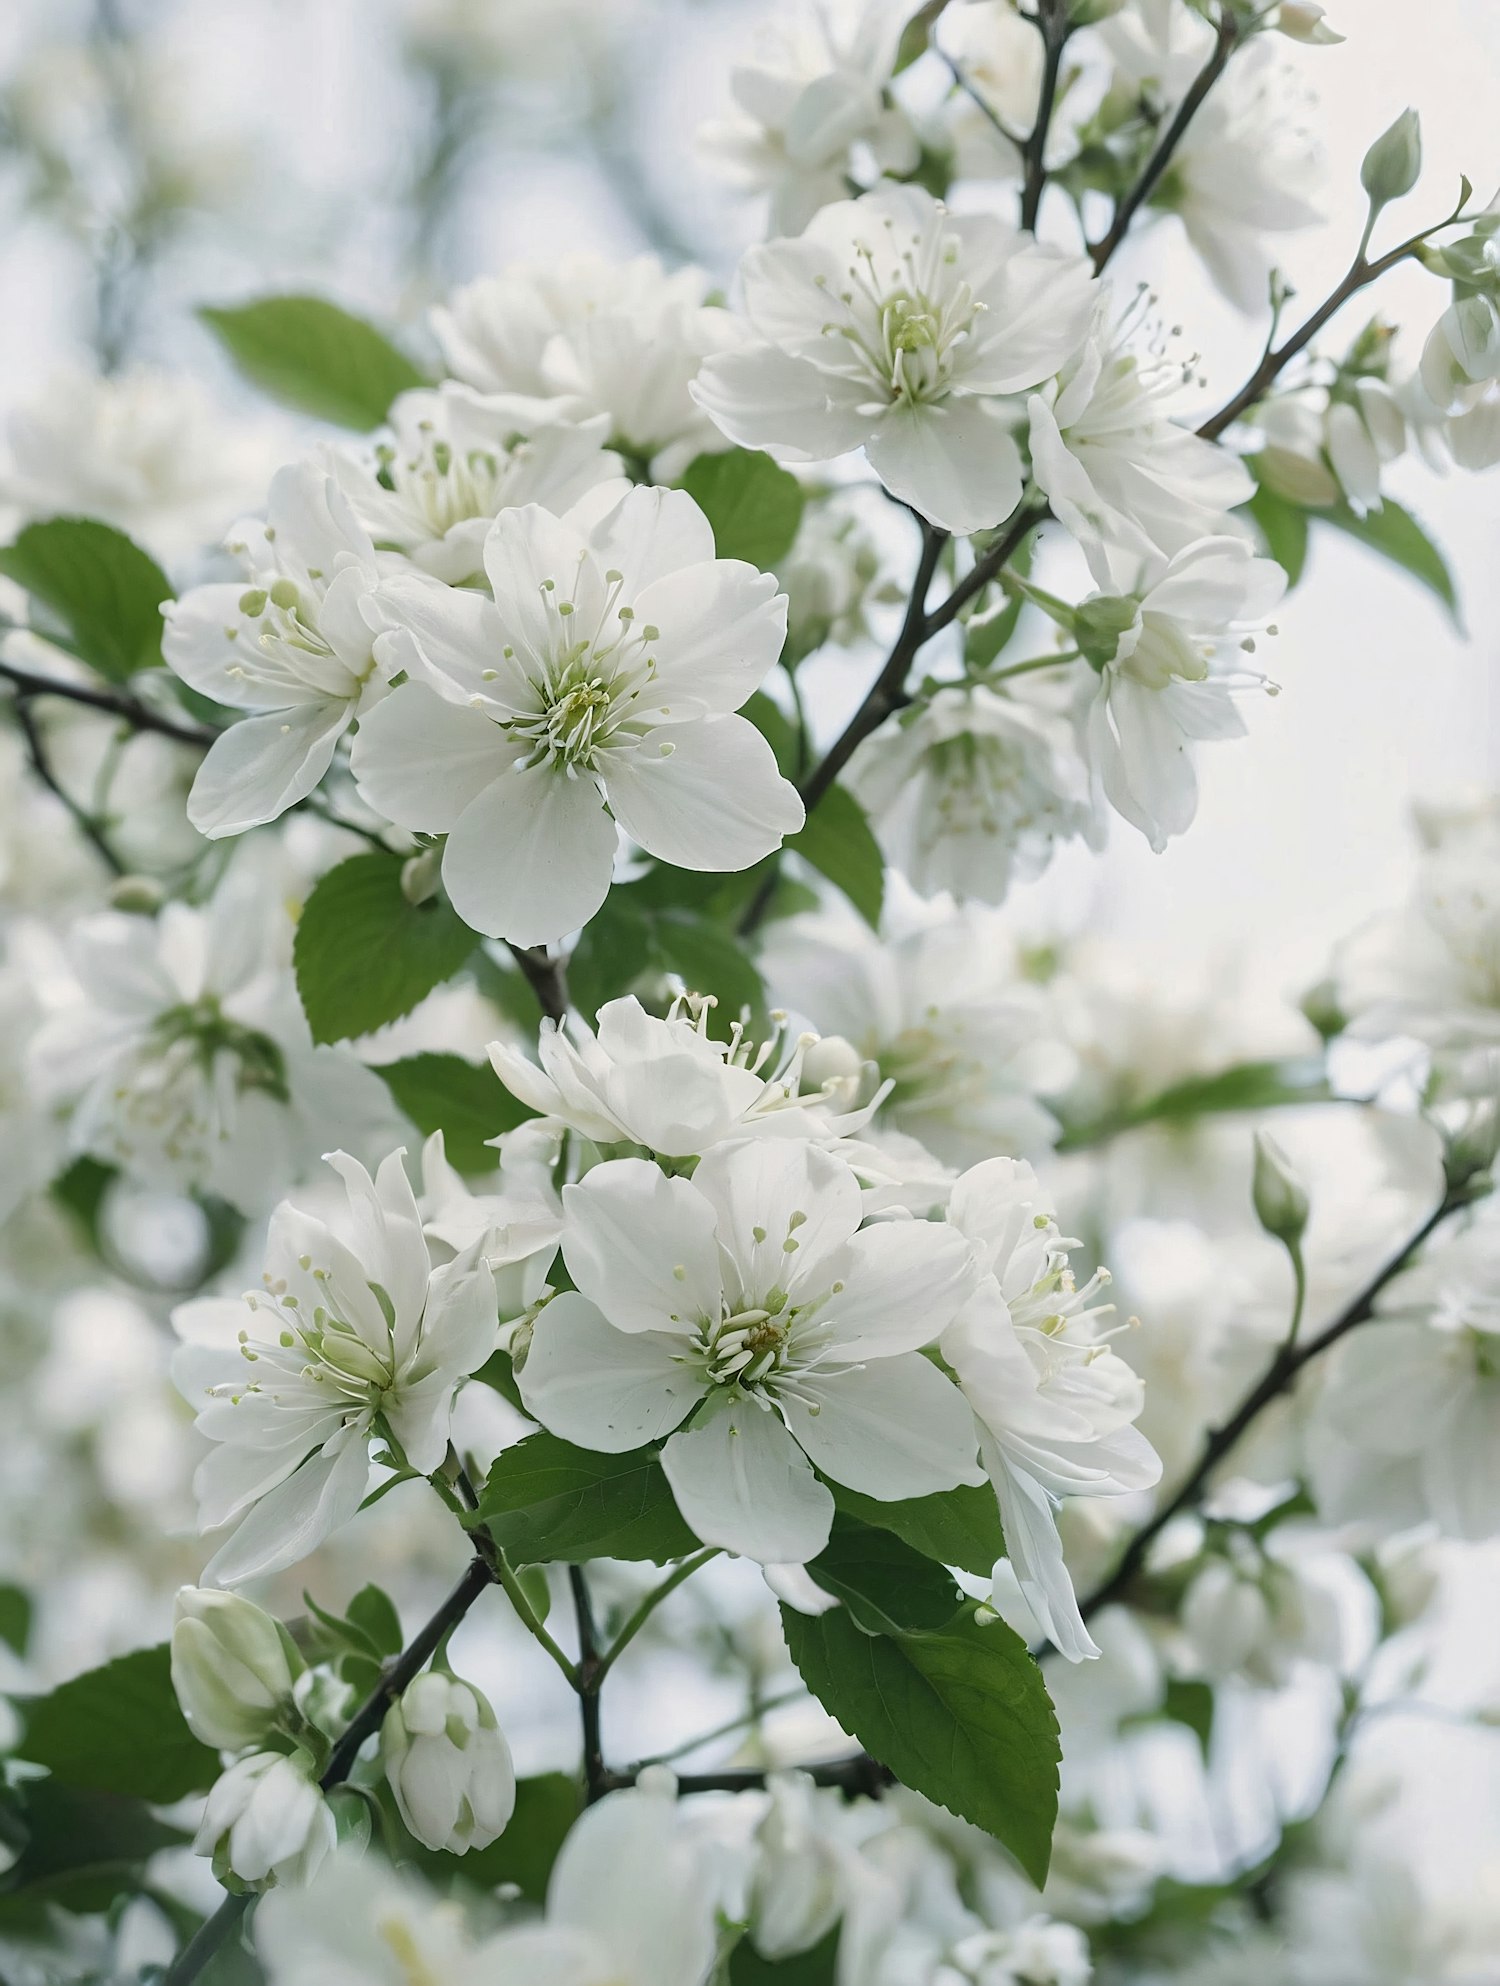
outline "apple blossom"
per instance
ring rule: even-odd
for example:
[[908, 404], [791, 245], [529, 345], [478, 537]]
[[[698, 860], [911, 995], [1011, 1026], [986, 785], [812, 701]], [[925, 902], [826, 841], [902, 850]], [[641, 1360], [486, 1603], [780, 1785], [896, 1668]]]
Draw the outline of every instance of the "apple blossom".
[[173, 1361], [173, 1381], [198, 1412], [197, 1428], [213, 1445], [195, 1475], [201, 1529], [236, 1528], [218, 1548], [204, 1576], [228, 1586], [295, 1563], [356, 1512], [370, 1483], [370, 1439], [381, 1433], [415, 1471], [430, 1474], [444, 1459], [454, 1392], [496, 1347], [497, 1315], [492, 1275], [474, 1247], [434, 1270], [400, 1152], [385, 1159], [374, 1179], [355, 1161], [338, 1152], [328, 1160], [344, 1184], [346, 1205], [330, 1224], [283, 1202], [272, 1218], [262, 1290], [237, 1299], [206, 1296], [178, 1307], [173, 1320], [183, 1342]]
[[740, 267], [748, 341], [706, 361], [693, 387], [694, 396], [731, 439], [796, 463], [829, 460], [860, 448], [886, 488], [933, 524], [967, 534], [1005, 521], [1021, 499], [1022, 479], [1010, 396], [1040, 385], [1059, 369], [1087, 330], [1095, 289], [1087, 263], [1018, 234], [990, 216], [952, 213], [918, 187], [885, 185], [861, 198], [823, 208], [800, 237], [750, 250]]
[[799, 1141], [757, 1140], [717, 1147], [701, 1160], [690, 1183], [637, 1159], [610, 1161], [565, 1190], [564, 1254], [576, 1291], [556, 1296], [539, 1311], [518, 1372], [523, 1401], [544, 1426], [584, 1447], [619, 1453], [667, 1436], [661, 1460], [682, 1514], [702, 1539], [766, 1563], [803, 1563], [827, 1544], [834, 1498], [813, 1470], [882, 1500], [919, 1496], [979, 1478], [972, 1462], [968, 1412], [958, 1391], [922, 1353], [951, 1321], [967, 1293], [967, 1250], [952, 1232], [925, 1222], [880, 1223], [862, 1229], [859, 1181], [842, 1159]]
[[551, 941], [588, 922], [609, 891], [618, 825], [658, 858], [698, 870], [749, 867], [803, 823], [803, 809], [763, 737], [736, 712], [775, 663], [785, 632], [785, 608], [772, 580], [740, 562], [715, 559], [712, 529], [686, 493], [641, 488], [614, 504], [584, 503], [561, 519], [535, 505], [501, 513], [485, 542], [484, 560], [494, 599], [413, 574], [385, 580], [375, 598], [391, 653], [411, 677], [362, 722], [353, 757], [354, 776], [368, 805], [403, 826], [447, 835], [441, 874], [456, 909], [473, 927], [526, 945]]
[[374, 546], [325, 464], [315, 460], [280, 470], [271, 485], [266, 520], [237, 526], [228, 545], [246, 568], [245, 583], [214, 582], [194, 589], [167, 607], [163, 653], [172, 670], [195, 692], [248, 714], [219, 735], [195, 777], [187, 814], [199, 831], [217, 839], [275, 819], [309, 794], [327, 772], [340, 738], [386, 691], [375, 662], [373, 633], [360, 609], [379, 576]]

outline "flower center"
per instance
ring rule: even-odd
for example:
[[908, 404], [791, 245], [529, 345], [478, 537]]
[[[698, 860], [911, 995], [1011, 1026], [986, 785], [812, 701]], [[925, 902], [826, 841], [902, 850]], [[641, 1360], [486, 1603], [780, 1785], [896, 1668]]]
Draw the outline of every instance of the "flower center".
[[982, 309], [968, 284], [953, 274], [959, 247], [953, 238], [937, 230], [927, 237], [914, 234], [900, 250], [890, 241], [879, 260], [872, 245], [857, 244], [847, 286], [836, 293], [841, 315], [823, 326], [823, 337], [847, 342], [848, 360], [836, 368], [868, 381], [876, 394], [870, 412], [884, 411], [890, 404], [923, 404], [943, 397], [951, 388], [958, 355]]
[[[633, 606], [621, 603], [624, 576], [613, 569], [605, 574], [605, 592], [589, 626], [581, 625], [577, 595], [563, 595], [556, 580], [549, 577], [540, 584], [551, 642], [544, 656], [524, 658], [508, 646], [507, 659], [520, 661], [534, 699], [533, 708], [506, 716], [500, 721], [530, 747], [527, 764], [548, 763], [570, 774], [593, 769], [599, 754], [614, 743], [637, 741], [649, 727], [642, 718], [642, 696], [654, 683], [658, 664], [653, 650], [661, 631], [653, 625], [639, 623]], [[659, 748], [666, 754], [673, 749], [668, 742]]]

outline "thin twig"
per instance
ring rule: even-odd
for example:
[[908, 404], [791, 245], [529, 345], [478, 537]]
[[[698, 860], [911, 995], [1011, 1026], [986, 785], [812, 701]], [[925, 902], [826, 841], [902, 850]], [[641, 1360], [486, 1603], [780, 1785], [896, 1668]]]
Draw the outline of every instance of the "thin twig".
[[611, 1788], [611, 1777], [603, 1759], [599, 1692], [606, 1666], [600, 1652], [598, 1635], [586, 1575], [581, 1565], [573, 1564], [568, 1567], [570, 1589], [574, 1603], [579, 1650], [576, 1674], [583, 1736], [583, 1762], [587, 1804], [593, 1803]]
[[1219, 411], [1199, 426], [1197, 432], [1203, 439], [1214, 440], [1260, 401], [1292, 359], [1299, 355], [1347, 301], [1396, 265], [1414, 255], [1438, 228], [1451, 224], [1446, 220], [1415, 234], [1372, 262], [1359, 251], [1345, 276], [1332, 293], [1283, 344], [1268, 351], [1245, 384]]
[[[477, 1554], [447, 1599], [381, 1677], [335, 1745], [318, 1785], [325, 1793], [346, 1781], [365, 1742], [378, 1731], [389, 1707], [425, 1665], [437, 1648], [494, 1580], [489, 1567]], [[187, 1986], [196, 1979], [239, 1923], [253, 1899], [250, 1895], [229, 1895], [214, 1914], [203, 1923], [163, 1976], [162, 1986]]]
[[719, 1547], [708, 1546], [677, 1564], [664, 1579], [647, 1593], [616, 1635], [607, 1651], [599, 1658], [593, 1685], [596, 1692], [620, 1654], [641, 1630], [660, 1604], [689, 1577], [719, 1554]]
[[1224, 71], [1238, 43], [1239, 27], [1235, 16], [1227, 4], [1221, 10], [1214, 50], [1189, 88], [1135, 183], [1118, 202], [1109, 230], [1090, 250], [1096, 274], [1104, 269], [1125, 238], [1138, 211], [1155, 188], [1195, 116]]
[[205, 749], [213, 743], [218, 734], [205, 727], [189, 725], [158, 713], [141, 700], [123, 692], [104, 691], [56, 678], [40, 675], [0, 660], [0, 677], [10, 681], [24, 694], [54, 696], [119, 717], [136, 729], [153, 732], [178, 742]]
[[877, 728], [903, 701], [905, 679], [917, 654], [928, 637], [933, 625], [925, 610], [926, 597], [949, 534], [924, 521], [921, 553], [901, 631], [877, 678], [842, 734], [800, 789], [805, 806], [810, 813], [835, 782], [860, 742]]
[[1142, 1567], [1153, 1543], [1174, 1518], [1197, 1503], [1217, 1468], [1261, 1414], [1274, 1401], [1288, 1392], [1303, 1369], [1372, 1316], [1379, 1294], [1444, 1220], [1468, 1202], [1470, 1195], [1461, 1189], [1447, 1193], [1404, 1245], [1374, 1275], [1342, 1311], [1319, 1333], [1297, 1345], [1289, 1338], [1228, 1420], [1206, 1436], [1198, 1461], [1177, 1490], [1133, 1536], [1111, 1574], [1080, 1603], [1080, 1613], [1086, 1620], [1125, 1594]]
[[561, 1022], [568, 1010], [569, 998], [565, 960], [548, 952], [545, 947], [524, 947], [507, 941], [507, 946], [535, 995], [544, 1014], [555, 1022]]
[[1037, 0], [1037, 14], [1031, 18], [1043, 41], [1044, 55], [1036, 118], [1022, 148], [1024, 172], [1020, 211], [1021, 229], [1035, 232], [1047, 179], [1046, 152], [1057, 95], [1063, 54], [1072, 31], [1067, 0]]
[[126, 872], [126, 865], [113, 848], [98, 821], [63, 785], [53, 770], [46, 746], [31, 710], [29, 693], [18, 693], [14, 699], [14, 709], [33, 771], [41, 782], [60, 802], [81, 832], [113, 875], [120, 876]]

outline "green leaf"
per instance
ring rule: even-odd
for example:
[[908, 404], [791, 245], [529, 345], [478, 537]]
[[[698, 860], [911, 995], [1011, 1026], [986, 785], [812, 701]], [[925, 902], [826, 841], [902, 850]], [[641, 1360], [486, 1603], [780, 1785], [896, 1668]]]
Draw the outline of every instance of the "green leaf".
[[728, 1978], [731, 1986], [834, 1986], [837, 1974], [840, 1927], [836, 1926], [819, 1943], [808, 1950], [785, 1959], [773, 1961], [762, 1957], [747, 1937], [736, 1945], [729, 1961]]
[[[861, 806], [848, 789], [834, 785], [809, 815], [805, 827], [786, 839], [784, 847], [798, 854], [840, 889], [872, 926], [878, 925], [883, 901], [884, 860]], [[741, 712], [766, 736], [784, 776], [794, 781], [799, 777], [797, 734], [784, 713], [765, 692], [755, 692]]]
[[879, 1501], [830, 1483], [839, 1510], [870, 1525], [890, 1531], [928, 1559], [987, 1578], [1005, 1549], [997, 1501], [991, 1488], [963, 1486], [920, 1498], [894, 1502]]
[[796, 477], [759, 451], [736, 448], [697, 456], [681, 477], [680, 484], [699, 504], [713, 529], [717, 554], [722, 559], [741, 559], [767, 571], [789, 552], [795, 540], [804, 505], [804, 493]]
[[111, 681], [124, 682], [138, 671], [161, 665], [162, 603], [173, 598], [171, 586], [155, 561], [122, 532], [107, 524], [89, 518], [55, 518], [26, 526], [11, 545], [0, 549], [0, 572], [21, 586], [55, 616], [79, 657]]
[[873, 1546], [877, 1533], [839, 1526], [829, 1551], [808, 1566], [815, 1580], [844, 1599], [844, 1606], [813, 1618], [783, 1606], [783, 1628], [793, 1660], [810, 1690], [837, 1721], [906, 1785], [990, 1833], [1006, 1846], [1039, 1888], [1045, 1880], [1057, 1807], [1059, 1746], [1057, 1722], [1038, 1667], [1018, 1635], [977, 1603], [965, 1602], [937, 1622], [940, 1594], [930, 1562]]
[[170, 1682], [168, 1647], [165, 1643], [126, 1655], [63, 1684], [48, 1695], [19, 1703], [25, 1729], [15, 1748], [20, 1757], [49, 1769], [56, 1781], [90, 1791], [132, 1796], [162, 1805], [207, 1788], [219, 1775], [218, 1755], [191, 1734]]
[[[1002, 591], [999, 604], [991, 611], [971, 617], [964, 625], [964, 661], [967, 670], [986, 670], [1005, 649], [1014, 636], [1026, 603], [1023, 595], [1016, 591], [1008, 599]], [[1027, 538], [1009, 562], [1011, 569], [1023, 578], [1030, 576], [1035, 555], [1035, 536]]]
[[18, 1655], [24, 1656], [29, 1639], [34, 1607], [29, 1594], [16, 1584], [0, 1584], [0, 1639]]
[[1311, 1056], [1240, 1064], [1210, 1076], [1187, 1079], [1130, 1108], [1098, 1120], [1068, 1126], [1056, 1147], [1061, 1151], [1084, 1149], [1127, 1130], [1153, 1123], [1181, 1123], [1206, 1115], [1251, 1111], [1329, 1100], [1336, 1094], [1329, 1085], [1321, 1057]]
[[356, 1594], [347, 1607], [347, 1618], [362, 1630], [382, 1658], [397, 1655], [404, 1646], [404, 1637], [398, 1612], [388, 1595], [377, 1584], [369, 1583]]
[[433, 1881], [458, 1881], [488, 1892], [501, 1884], [515, 1884], [530, 1902], [543, 1903], [553, 1864], [582, 1807], [581, 1787], [574, 1777], [554, 1771], [517, 1781], [515, 1811], [503, 1834], [484, 1850], [472, 1850], [461, 1857], [414, 1847], [412, 1860], [424, 1876]]
[[491, 1172], [498, 1162], [498, 1153], [485, 1142], [536, 1114], [509, 1093], [488, 1064], [476, 1065], [453, 1053], [426, 1052], [376, 1067], [400, 1108], [425, 1137], [442, 1130], [446, 1157], [461, 1173]]
[[872, 1634], [945, 1627], [963, 1597], [949, 1574], [938, 1564], [915, 1550], [894, 1534], [838, 1513], [827, 1546], [805, 1569], [824, 1590], [841, 1600], [859, 1624]]
[[271, 397], [302, 412], [345, 427], [367, 431], [383, 424], [393, 401], [400, 393], [429, 383], [409, 357], [369, 323], [320, 297], [282, 294], [231, 307], [202, 307], [198, 314], [223, 343], [241, 373]]
[[490, 1472], [477, 1513], [514, 1563], [583, 1562], [597, 1557], [664, 1562], [691, 1554], [700, 1544], [679, 1513], [655, 1451], [647, 1448], [611, 1456], [577, 1448], [542, 1430], [500, 1454]]
[[189, 1838], [183, 1831], [157, 1819], [142, 1800], [80, 1790], [54, 1779], [26, 1782], [20, 1819], [26, 1839], [22, 1854], [0, 1883], [0, 1922], [9, 1928], [32, 1919], [44, 1927], [49, 1906], [79, 1913], [105, 1912], [117, 1899], [140, 1891], [148, 1858], [162, 1849], [181, 1845]]
[[[691, 991], [713, 995], [718, 1003], [710, 1027], [721, 1036], [747, 1005], [756, 1016], [764, 1014], [764, 986], [756, 967], [730, 931], [708, 917], [670, 906], [664, 901], [671, 893], [659, 868], [636, 882], [615, 888], [600, 911], [585, 928], [569, 962], [569, 982], [579, 1010], [590, 1017], [608, 1000], [672, 973]], [[709, 877], [710, 884], [723, 885], [723, 877]]]
[[1331, 525], [1408, 573], [1443, 603], [1455, 625], [1462, 626], [1455, 582], [1441, 553], [1415, 519], [1401, 506], [1387, 497], [1379, 510], [1362, 518], [1344, 504], [1335, 505], [1312, 513], [1314, 520]]
[[765, 989], [758, 970], [730, 933], [703, 919], [668, 912], [655, 919], [652, 934], [657, 957], [666, 970], [680, 978], [689, 991], [715, 995], [718, 1004], [715, 1017], [723, 1026], [737, 1018], [746, 1007], [754, 1014], [764, 1011]]
[[1256, 491], [1245, 507], [1259, 530], [1269, 556], [1287, 571], [1289, 586], [1295, 586], [1303, 575], [1309, 543], [1309, 517], [1306, 511], [1262, 483], [1258, 483]]
[[834, 784], [810, 812], [805, 827], [786, 839], [785, 847], [803, 857], [842, 892], [872, 927], [878, 928], [882, 910], [885, 869], [884, 858], [861, 805], [847, 788]]
[[410, 1012], [426, 995], [461, 969], [478, 943], [476, 935], [440, 897], [412, 906], [401, 888], [402, 858], [374, 852], [346, 859], [321, 878], [304, 904], [294, 942], [294, 966], [299, 995], [315, 1041], [327, 1043], [367, 1034]]

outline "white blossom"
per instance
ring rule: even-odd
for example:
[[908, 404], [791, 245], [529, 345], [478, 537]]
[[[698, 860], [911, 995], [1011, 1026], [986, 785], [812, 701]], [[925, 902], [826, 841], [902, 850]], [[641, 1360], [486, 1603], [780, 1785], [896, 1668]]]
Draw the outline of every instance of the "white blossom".
[[1064, 1240], [1027, 1164], [994, 1158], [967, 1171], [954, 1188], [948, 1218], [972, 1242], [984, 1279], [942, 1341], [942, 1351], [977, 1416], [982, 1460], [998, 1497], [1010, 1563], [1041, 1628], [1070, 1661], [1099, 1652], [1082, 1621], [1057, 1530], [1056, 1511], [1066, 1497], [1113, 1496], [1151, 1487], [1160, 1477], [1160, 1460], [1133, 1424], [1144, 1404], [1141, 1382], [1098, 1334], [1097, 1319], [1113, 1307], [1092, 1301], [1108, 1278], [1102, 1270], [1080, 1288], [1075, 1285]]
[[15, 507], [24, 518], [92, 516], [117, 527], [162, 561], [173, 562], [217, 540], [263, 486], [274, 465], [268, 434], [221, 409], [198, 382], [181, 372], [136, 366], [109, 377], [71, 366], [52, 374], [37, 395], [14, 408], [7, 425], [8, 459], [0, 468], [0, 504]]
[[311, 1758], [300, 1750], [292, 1755], [257, 1751], [227, 1768], [210, 1791], [193, 1845], [198, 1853], [212, 1858], [215, 1874], [247, 1887], [281, 1884], [298, 1887], [312, 1879], [336, 1843], [335, 1817], [317, 1786]]
[[717, 560], [709, 523], [685, 492], [636, 489], [616, 505], [582, 504], [561, 519], [535, 505], [501, 513], [485, 542], [484, 560], [494, 599], [413, 574], [385, 580], [376, 598], [393, 656], [411, 677], [362, 721], [353, 756], [354, 775], [368, 805], [403, 826], [447, 835], [441, 874], [456, 909], [474, 928], [527, 945], [555, 940], [588, 921], [609, 891], [619, 826], [659, 859], [694, 869], [746, 869], [802, 824], [803, 808], [761, 734], [736, 712], [774, 664], [785, 634], [785, 607], [772, 580], [742, 562]]
[[1334, 958], [1335, 995], [1355, 1034], [1368, 1039], [1407, 1034], [1437, 1050], [1487, 1049], [1500, 1046], [1500, 836], [1484, 829], [1451, 837], [1423, 857], [1407, 904], [1379, 915], [1341, 944]]
[[1145, 574], [1135, 594], [1094, 596], [1079, 609], [1080, 642], [1090, 654], [1090, 619], [1104, 629], [1098, 650], [1100, 678], [1087, 721], [1088, 748], [1110, 802], [1160, 852], [1169, 838], [1190, 826], [1197, 809], [1197, 780], [1190, 746], [1194, 741], [1242, 736], [1245, 728], [1232, 692], [1248, 683], [1263, 686], [1266, 679], [1243, 665], [1247, 630], [1263, 627], [1285, 590], [1286, 574], [1273, 561], [1254, 557], [1244, 540], [1205, 538]]
[[882, 1501], [918, 1496], [979, 1478], [972, 1461], [972, 1423], [961, 1396], [923, 1352], [950, 1322], [968, 1290], [967, 1248], [939, 1224], [899, 1221], [862, 1228], [859, 1181], [841, 1159], [803, 1142], [757, 1140], [718, 1147], [701, 1160], [691, 1181], [669, 1177], [641, 1159], [610, 1161], [565, 1190], [564, 1253], [576, 1291], [554, 1297], [539, 1313], [518, 1376], [527, 1409], [555, 1432], [585, 1447], [620, 1453], [667, 1436], [661, 1462], [685, 1518], [703, 1540], [771, 1564], [806, 1562], [827, 1544], [834, 1499], [813, 1468]]
[[1037, 1092], [1059, 1089], [1072, 1071], [1072, 1059], [1048, 1028], [1043, 991], [1021, 979], [1014, 935], [1000, 914], [972, 904], [880, 936], [852, 918], [783, 919], [769, 934], [762, 963], [779, 997], [838, 1031], [894, 1085], [881, 1103], [879, 1121], [915, 1137], [940, 1159], [959, 1166], [996, 1153], [1050, 1145], [1058, 1125]]
[[595, 255], [575, 254], [532, 265], [520, 265], [462, 288], [431, 314], [433, 329], [450, 373], [482, 393], [564, 398], [575, 417], [605, 416], [610, 445], [661, 482], [673, 482], [697, 455], [724, 447], [717, 429], [695, 404], [689, 390], [705, 358], [731, 341], [734, 326], [727, 310], [706, 301], [711, 285], [705, 271], [690, 267], [667, 272], [654, 255], [619, 263]]
[[305, 1885], [275, 1887], [258, 1903], [253, 1922], [255, 1949], [272, 1986], [414, 1986], [414, 1981], [441, 1981], [443, 1986], [482, 1986], [494, 1975], [475, 1958], [475, 1943], [461, 1915], [414, 1877], [346, 1844], [327, 1857]]
[[1376, 1319], [1349, 1333], [1333, 1354], [1318, 1396], [1315, 1421], [1328, 1425], [1357, 1458], [1356, 1503], [1375, 1508], [1372, 1478], [1385, 1478], [1380, 1502], [1404, 1501], [1411, 1523], [1429, 1519], [1447, 1537], [1479, 1541], [1500, 1535], [1500, 1274], [1500, 1224], [1488, 1209], [1430, 1243], [1417, 1263], [1392, 1281], [1380, 1297]]
[[496, 1072], [512, 1094], [551, 1121], [603, 1146], [630, 1143], [670, 1159], [696, 1156], [732, 1138], [760, 1134], [830, 1141], [862, 1128], [870, 1111], [850, 1108], [850, 1077], [842, 1067], [817, 1084], [806, 1073], [809, 1056], [819, 1053], [818, 1037], [805, 1035], [783, 1054], [780, 1036], [757, 1045], [736, 1025], [727, 1041], [708, 1034], [709, 1002], [683, 998], [662, 1019], [648, 1013], [633, 995], [610, 1001], [598, 1013], [596, 1030], [576, 1015], [542, 1022], [538, 1047], [540, 1067], [503, 1042], [493, 1043], [489, 1053]]
[[545, 1923], [498, 1933], [481, 1948], [487, 1979], [545, 1980], [548, 1986], [706, 1986], [718, 1957], [713, 1888], [702, 1852], [677, 1814], [668, 1782], [617, 1792], [588, 1809], [567, 1836], [548, 1883]]
[[65, 1136], [70, 1149], [115, 1164], [146, 1184], [216, 1194], [246, 1211], [261, 1211], [276, 1193], [308, 1172], [331, 1135], [365, 1146], [397, 1126], [386, 1087], [343, 1046], [314, 1046], [289, 972], [290, 924], [274, 896], [275, 877], [251, 860], [235, 864], [205, 907], [169, 901], [155, 917], [107, 910], [79, 920], [71, 932], [64, 973], [47, 991], [51, 1011], [29, 1046], [30, 1077], [40, 1098], [69, 1112]]
[[194, 691], [248, 715], [229, 726], [211, 746], [194, 781], [187, 814], [200, 832], [217, 839], [275, 819], [311, 792], [328, 770], [341, 737], [386, 691], [374, 657], [375, 636], [360, 608], [379, 577], [374, 546], [325, 464], [315, 461], [282, 469], [272, 482], [265, 522], [239, 525], [229, 544], [246, 569], [244, 583], [215, 582], [197, 587], [167, 607], [163, 651], [168, 664]]
[[179, 1306], [172, 1320], [184, 1342], [173, 1359], [173, 1381], [198, 1412], [197, 1429], [213, 1446], [194, 1477], [203, 1531], [236, 1525], [210, 1561], [204, 1578], [229, 1586], [295, 1563], [356, 1512], [369, 1485], [371, 1437], [384, 1435], [415, 1472], [430, 1473], [444, 1460], [454, 1392], [496, 1347], [497, 1321], [493, 1278], [475, 1249], [432, 1269], [417, 1207], [398, 1152], [384, 1160], [375, 1179], [342, 1152], [329, 1160], [344, 1184], [347, 1206], [332, 1225], [283, 1202], [271, 1219], [262, 1289], [238, 1299], [206, 1297]]
[[1139, 558], [1170, 557], [1222, 529], [1227, 512], [1249, 499], [1255, 486], [1242, 462], [1219, 445], [1203, 440], [1171, 418], [1166, 404], [1181, 385], [1181, 374], [1164, 361], [1145, 367], [1107, 327], [1107, 300], [1102, 300], [1092, 333], [1061, 371], [1055, 386], [1028, 400], [1033, 476], [1062, 522], [1081, 544], [1098, 585], [1110, 585], [1109, 547]]
[[754, 57], [736, 64], [729, 75], [734, 114], [699, 127], [699, 145], [709, 159], [750, 192], [770, 194], [770, 231], [788, 235], [799, 233], [824, 205], [844, 197], [854, 159], [867, 159], [877, 172], [901, 175], [916, 166], [920, 150], [917, 134], [905, 113], [887, 98], [902, 34], [914, 0], [831, 0], [814, 9], [792, 4], [758, 25]]
[[1086, 769], [1066, 722], [1029, 703], [979, 684], [944, 687], [892, 719], [861, 743], [850, 764], [846, 781], [865, 806], [887, 856], [922, 896], [948, 892], [958, 900], [1000, 904], [1014, 882], [1033, 880], [1047, 867], [1058, 841], [1093, 833], [1095, 819]]
[[346, 452], [331, 454], [328, 462], [358, 521], [377, 546], [400, 554], [420, 569], [452, 586], [484, 582], [483, 544], [492, 520], [504, 509], [533, 503], [560, 514], [600, 484], [609, 484], [617, 497], [626, 493], [618, 458], [606, 449], [608, 418], [571, 419], [567, 401], [534, 399], [515, 394], [486, 395], [451, 380], [435, 390], [417, 389], [398, 396], [390, 411], [391, 438], [362, 460]]
[[412, 1834], [428, 1848], [460, 1855], [487, 1846], [502, 1834], [516, 1806], [516, 1781], [510, 1750], [487, 1699], [472, 1686], [438, 1669], [427, 1670], [410, 1683], [384, 1717], [380, 1740], [381, 1763], [403, 1819]]
[[885, 185], [870, 194], [821, 209], [802, 236], [750, 249], [741, 265], [740, 280], [750, 335], [744, 344], [707, 361], [693, 393], [731, 439], [794, 463], [829, 460], [861, 448], [885, 487], [939, 527], [964, 534], [997, 525], [1014, 511], [1023, 487], [1011, 396], [1042, 384], [1064, 363], [1087, 329], [1095, 288], [1087, 261], [1041, 245], [987, 215], [953, 214], [918, 187]]

